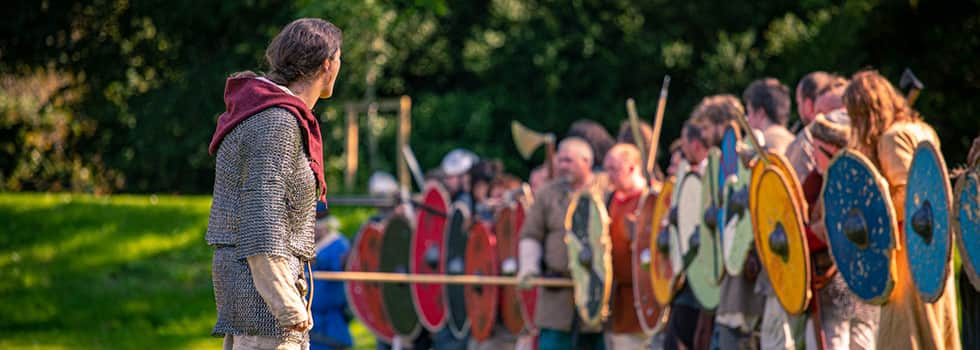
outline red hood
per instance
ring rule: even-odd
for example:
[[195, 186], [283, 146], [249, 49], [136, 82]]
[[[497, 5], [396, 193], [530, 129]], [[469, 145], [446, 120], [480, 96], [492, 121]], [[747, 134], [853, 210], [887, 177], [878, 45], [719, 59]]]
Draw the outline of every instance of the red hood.
[[237, 77], [227, 79], [224, 96], [226, 111], [219, 116], [216, 129], [209, 146], [209, 154], [215, 155], [224, 137], [243, 121], [256, 114], [271, 107], [280, 107], [290, 112], [297, 120], [302, 131], [310, 166], [316, 177], [319, 191], [319, 200], [325, 201], [326, 188], [322, 157], [322, 140], [318, 121], [302, 100], [297, 97], [286, 92], [272, 83], [252, 77]]

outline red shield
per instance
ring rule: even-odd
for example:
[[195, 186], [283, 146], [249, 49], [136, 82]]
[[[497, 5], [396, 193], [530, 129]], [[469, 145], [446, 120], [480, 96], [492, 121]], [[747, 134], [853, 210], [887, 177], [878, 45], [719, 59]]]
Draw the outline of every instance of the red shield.
[[[347, 281], [345, 285], [345, 290], [353, 312], [369, 331], [377, 337], [390, 343], [395, 334], [394, 330], [387, 319], [382, 301], [380, 284], [375, 282]], [[371, 272], [379, 272], [379, 257], [383, 233], [381, 224], [369, 222], [363, 226], [355, 241], [346, 266], [346, 271]]]
[[632, 246], [632, 271], [635, 308], [642, 328], [648, 333], [652, 333], [659, 329], [662, 309], [658, 303], [654, 294], [651, 271], [652, 261], [654, 254], [651, 242], [655, 234], [658, 234], [660, 225], [653, 225], [654, 212], [658, 196], [654, 194], [647, 194], [637, 209], [636, 215], [637, 219]]
[[[496, 319], [499, 288], [493, 285], [467, 285], [465, 289], [466, 311], [470, 319], [471, 334], [478, 341], [484, 341], [491, 336]], [[498, 265], [496, 257], [496, 241], [487, 224], [479, 222], [471, 227], [465, 254], [465, 271], [466, 275], [487, 276], [498, 276]]]
[[[416, 208], [416, 230], [411, 242], [410, 272], [418, 274], [443, 274], [445, 270], [445, 230], [449, 205], [448, 195], [441, 186], [434, 184], [429, 184], [424, 194], [422, 205]], [[412, 284], [410, 289], [414, 306], [419, 316], [419, 320], [426, 329], [433, 332], [439, 331], [445, 323], [447, 311], [443, 297], [445, 287], [441, 284]]]

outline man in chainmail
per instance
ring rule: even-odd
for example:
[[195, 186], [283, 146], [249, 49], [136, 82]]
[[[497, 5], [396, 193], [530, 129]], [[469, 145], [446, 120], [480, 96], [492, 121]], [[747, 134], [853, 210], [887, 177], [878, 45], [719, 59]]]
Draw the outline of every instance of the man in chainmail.
[[265, 54], [271, 71], [263, 77], [250, 72], [238, 73], [227, 79], [224, 98], [227, 109], [220, 117], [208, 151], [216, 157], [215, 186], [206, 239], [214, 251], [212, 271], [217, 317], [212, 335], [224, 337], [224, 349], [305, 349], [309, 347], [309, 331], [312, 327], [310, 304], [304, 299], [310, 295], [304, 276], [314, 253], [314, 219], [315, 201], [326, 199], [322, 160], [322, 141], [318, 123], [311, 110], [318, 99], [330, 97], [340, 66], [341, 31], [331, 23], [320, 19], [300, 19], [289, 24], [271, 42]]

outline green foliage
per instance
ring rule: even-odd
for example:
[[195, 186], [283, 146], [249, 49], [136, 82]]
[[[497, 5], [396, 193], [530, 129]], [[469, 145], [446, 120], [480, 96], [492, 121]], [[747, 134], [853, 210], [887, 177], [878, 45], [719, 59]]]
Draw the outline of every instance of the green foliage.
[[[94, 197], [85, 195], [23, 194], [0, 194], [0, 222], [4, 223], [4, 235], [0, 235], [0, 294], [5, 297], [0, 306], [0, 349], [30, 348], [171, 349], [219, 349], [222, 341], [209, 336], [215, 317], [210, 271], [211, 251], [204, 240], [211, 197], [149, 196]], [[345, 233], [351, 237], [372, 210], [355, 208], [334, 208]], [[372, 348], [373, 340], [361, 324], [352, 325], [359, 348]]]
[[[236, 70], [263, 69], [263, 51], [270, 38], [289, 20], [304, 16], [324, 17], [344, 29], [344, 62], [334, 99], [319, 102], [317, 110], [324, 122], [328, 176], [332, 191], [338, 191], [343, 168], [343, 101], [410, 94], [414, 103], [412, 144], [424, 167], [432, 167], [452, 147], [471, 147], [486, 156], [503, 158], [509, 170], [523, 175], [536, 163], [519, 160], [509, 139], [508, 123], [515, 118], [535, 129], [563, 134], [574, 119], [591, 118], [614, 130], [625, 117], [623, 100], [635, 97], [642, 117], [652, 117], [662, 75], [673, 76], [662, 142], [671, 141], [695, 104], [708, 94], [740, 92], [753, 79], [772, 75], [792, 87], [805, 73], [820, 69], [848, 75], [862, 68], [875, 67], [896, 83], [903, 68], [911, 67], [927, 86], [917, 105], [944, 138], [943, 150], [950, 164], [961, 163], [977, 126], [980, 67], [973, 62], [980, 51], [980, 12], [975, 2], [883, 2], [874, 0], [730, 2], [699, 0], [682, 2], [619, 0], [537, 1], [533, 0], [265, 1], [232, 2], [183, 0], [175, 2], [21, 2], [11, 6], [16, 16], [0, 25], [0, 79], [6, 82], [0, 94], [0, 181], [5, 189], [209, 193], [212, 184], [213, 161], [205, 151], [217, 116], [223, 109], [221, 98], [223, 78]], [[378, 152], [369, 162], [364, 148], [359, 183], [373, 170], [394, 171], [394, 123], [375, 120], [372, 125]], [[32, 95], [6, 88], [52, 74], [60, 84], [49, 93]], [[36, 102], [17, 102], [26, 95]]]

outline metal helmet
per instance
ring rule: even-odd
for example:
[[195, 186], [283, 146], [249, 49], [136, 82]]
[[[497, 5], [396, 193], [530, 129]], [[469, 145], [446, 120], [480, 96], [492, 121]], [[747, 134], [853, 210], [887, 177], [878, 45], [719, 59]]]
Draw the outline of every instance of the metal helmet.
[[458, 148], [449, 152], [443, 159], [440, 166], [441, 169], [446, 176], [456, 176], [461, 175], [469, 171], [471, 167], [479, 161], [479, 157], [474, 153], [468, 150]]

